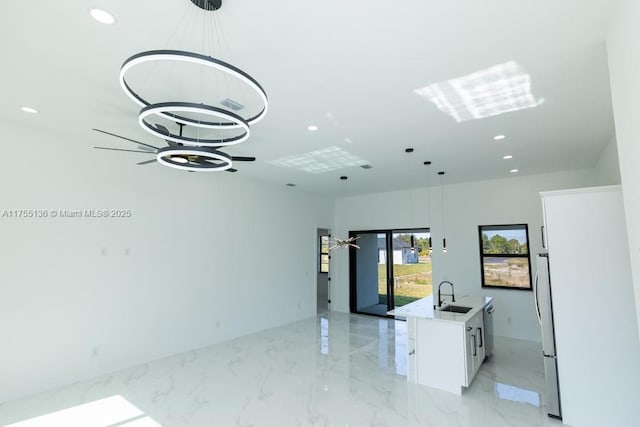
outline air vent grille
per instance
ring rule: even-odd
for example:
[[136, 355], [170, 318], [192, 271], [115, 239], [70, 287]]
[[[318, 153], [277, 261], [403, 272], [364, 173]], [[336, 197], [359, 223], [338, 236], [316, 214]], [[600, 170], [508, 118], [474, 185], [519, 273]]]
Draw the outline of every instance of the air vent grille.
[[223, 100], [222, 99], [221, 104], [229, 108], [234, 111], [238, 111], [244, 108], [244, 106], [243, 105], [228, 98], [227, 98]]

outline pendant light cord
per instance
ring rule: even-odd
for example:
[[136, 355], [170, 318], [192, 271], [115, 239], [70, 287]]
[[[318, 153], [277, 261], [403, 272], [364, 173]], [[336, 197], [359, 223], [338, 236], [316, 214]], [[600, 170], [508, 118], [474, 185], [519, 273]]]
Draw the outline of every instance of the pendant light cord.
[[444, 173], [443, 173], [440, 178], [441, 184], [441, 213], [442, 221], [443, 233], [443, 237], [446, 233], [445, 228], [444, 209], [444, 194], [443, 177]]
[[427, 204], [428, 202], [427, 211], [427, 223], [429, 227], [429, 231], [428, 250], [430, 254], [432, 249], [431, 230], [432, 229], [431, 220], [432, 216], [431, 211], [431, 206], [430, 183], [430, 170], [429, 166], [431, 165], [431, 161], [425, 161], [424, 163], [427, 167]]
[[446, 228], [445, 224], [444, 205], [444, 188], [443, 177], [445, 173], [446, 172], [442, 171], [440, 172], [439, 173], [440, 177], [441, 197], [441, 211], [442, 227], [443, 243], [443, 247], [442, 251], [446, 253], [447, 249], [446, 240]]

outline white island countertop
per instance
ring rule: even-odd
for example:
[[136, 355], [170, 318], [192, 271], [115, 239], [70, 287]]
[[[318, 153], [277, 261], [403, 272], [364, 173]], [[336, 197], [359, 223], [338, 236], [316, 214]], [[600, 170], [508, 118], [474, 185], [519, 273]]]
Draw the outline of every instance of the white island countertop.
[[492, 301], [493, 297], [473, 296], [464, 296], [457, 298], [455, 303], [447, 302], [443, 304], [443, 307], [450, 305], [463, 306], [472, 308], [468, 313], [459, 313], [435, 310], [433, 296], [429, 296], [397, 308], [388, 312], [387, 314], [404, 317], [411, 317], [436, 320], [451, 322], [465, 322], [470, 319]]

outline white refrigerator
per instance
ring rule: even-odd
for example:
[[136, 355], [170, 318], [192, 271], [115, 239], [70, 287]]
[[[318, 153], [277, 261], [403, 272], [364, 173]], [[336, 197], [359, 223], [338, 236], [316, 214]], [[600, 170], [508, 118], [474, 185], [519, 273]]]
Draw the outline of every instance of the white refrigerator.
[[553, 317], [553, 309], [551, 289], [551, 282], [548, 253], [540, 253], [537, 257], [537, 271], [534, 283], [534, 299], [537, 317], [541, 327], [542, 346], [547, 398], [547, 411], [549, 416], [561, 419], [562, 417], [560, 403], [557, 363], [557, 357]]
[[[544, 233], [549, 257], [539, 257], [538, 286], [537, 290], [542, 328], [545, 368], [548, 384], [558, 384], [558, 394], [548, 390], [545, 401], [549, 413], [561, 408], [563, 423], [572, 426], [588, 427], [615, 426], [638, 426], [638, 387], [640, 383], [640, 347], [622, 194], [619, 185], [541, 193], [544, 217]], [[554, 403], [555, 396], [559, 396], [558, 403]]]

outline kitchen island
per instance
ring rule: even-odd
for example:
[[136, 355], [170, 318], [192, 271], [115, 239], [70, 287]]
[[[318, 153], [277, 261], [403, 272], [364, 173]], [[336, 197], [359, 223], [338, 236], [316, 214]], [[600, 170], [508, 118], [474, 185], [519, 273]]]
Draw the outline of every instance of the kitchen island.
[[[430, 296], [389, 311], [388, 314], [407, 318], [407, 381], [416, 383], [458, 394], [462, 394], [462, 388], [470, 385], [485, 357], [486, 344], [485, 329], [483, 318], [484, 308], [493, 301], [491, 297], [471, 296], [461, 297], [455, 302], [434, 309], [434, 298]], [[469, 310], [463, 313], [445, 310], [450, 309], [457, 310], [462, 307], [461, 311]]]

